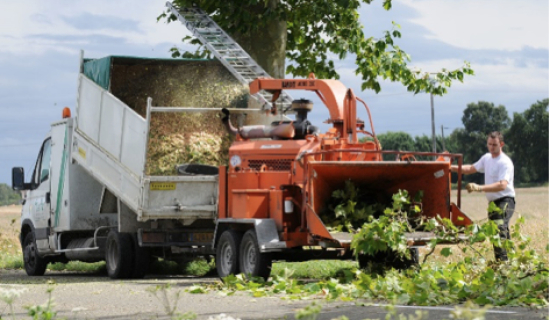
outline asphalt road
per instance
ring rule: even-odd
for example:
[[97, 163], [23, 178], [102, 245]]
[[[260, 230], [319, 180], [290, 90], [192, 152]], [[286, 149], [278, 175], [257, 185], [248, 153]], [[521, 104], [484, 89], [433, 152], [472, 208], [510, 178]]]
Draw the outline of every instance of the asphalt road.
[[[218, 278], [195, 278], [172, 276], [153, 276], [138, 280], [114, 281], [105, 276], [49, 271], [42, 277], [27, 277], [24, 271], [0, 270], [0, 288], [24, 288], [28, 289], [14, 303], [16, 319], [29, 319], [23, 306], [44, 304], [48, 300], [47, 281], [52, 279], [56, 284], [52, 293], [58, 317], [69, 319], [170, 319], [162, 302], [151, 293], [150, 289], [163, 284], [171, 284], [168, 294], [168, 301], [172, 306], [175, 301], [174, 294], [194, 285], [215, 282]], [[311, 304], [311, 300], [292, 301], [283, 299], [279, 296], [258, 298], [252, 297], [246, 293], [239, 292], [231, 296], [223, 296], [215, 292], [204, 294], [191, 294], [182, 292], [177, 305], [177, 310], [181, 313], [192, 311], [201, 319], [207, 319], [223, 313], [236, 319], [293, 319], [297, 311]], [[383, 304], [375, 304], [365, 301], [345, 302], [340, 301], [328, 302], [323, 299], [316, 299], [324, 307], [317, 320], [330, 320], [344, 315], [351, 320], [370, 319], [385, 319], [388, 312]], [[535, 309], [512, 307], [514, 308], [497, 308], [487, 311], [485, 319], [519, 319], [523, 320], [540, 319], [548, 319], [548, 307]], [[397, 314], [414, 315], [417, 310], [428, 312], [429, 319], [451, 319], [450, 312], [456, 306], [423, 307], [413, 306], [396, 306]], [[0, 318], [11, 318], [9, 311], [4, 302], [0, 301]]]

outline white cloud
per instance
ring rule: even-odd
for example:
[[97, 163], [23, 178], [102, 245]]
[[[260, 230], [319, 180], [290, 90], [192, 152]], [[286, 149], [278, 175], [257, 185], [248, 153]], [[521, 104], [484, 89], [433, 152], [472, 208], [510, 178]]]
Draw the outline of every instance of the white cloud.
[[525, 46], [536, 48], [548, 48], [549, 33], [548, 12], [548, 0], [524, 0], [520, 1], [514, 0], [463, 0], [459, 1], [447, 0], [400, 0], [398, 1], [413, 8], [419, 13], [420, 17], [410, 21], [426, 27], [433, 35], [429, 37], [463, 48], [472, 49], [484, 49], [517, 50]]
[[[159, 0], [152, 1], [140, 0], [112, 1], [102, 0], [91, 2], [70, 2], [58, 0], [45, 2], [36, 0], [32, 1], [3, 3], [3, 8], [0, 12], [0, 18], [3, 22], [0, 26], [0, 40], [2, 44], [0, 52], [25, 53], [25, 52], [42, 53], [50, 50], [75, 53], [74, 47], [70, 47], [65, 43], [59, 41], [45, 40], [35, 38], [29, 39], [29, 36], [45, 34], [49, 36], [82, 36], [81, 44], [86, 45], [86, 36], [99, 35], [122, 38], [129, 43], [153, 46], [162, 43], [168, 43], [181, 44], [180, 40], [190, 32], [179, 22], [174, 22], [167, 25], [163, 21], [157, 22], [155, 18], [165, 10], [165, 0]], [[77, 17], [85, 13], [101, 16], [108, 16], [114, 19], [134, 20], [138, 26], [137, 30], [130, 30], [126, 28], [119, 30], [108, 27], [90, 30], [76, 28], [67, 23], [65, 17]]]
[[[513, 91], [518, 93], [523, 91], [540, 92], [548, 95], [548, 81], [549, 73], [548, 68], [540, 68], [539, 66], [526, 62], [526, 66], [520, 67], [515, 65], [515, 59], [507, 59], [494, 64], [479, 64], [473, 63], [471, 66], [475, 73], [475, 76], [465, 76], [464, 83], [455, 85], [448, 90], [451, 91], [457, 90], [464, 91], [484, 91], [489, 90], [493, 92], [502, 91]], [[442, 66], [447, 66], [451, 69], [460, 67], [463, 61], [456, 59], [450, 59], [448, 60], [434, 60], [422, 63], [417, 66], [424, 70], [436, 70]]]

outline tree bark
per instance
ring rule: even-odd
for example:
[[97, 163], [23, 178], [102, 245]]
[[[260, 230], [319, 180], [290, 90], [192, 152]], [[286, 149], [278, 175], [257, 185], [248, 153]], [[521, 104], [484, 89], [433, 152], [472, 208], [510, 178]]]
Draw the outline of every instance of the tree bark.
[[[285, 53], [286, 49], [287, 33], [286, 21], [278, 20], [274, 20], [261, 23], [266, 26], [264, 29], [252, 30], [246, 33], [235, 33], [231, 35], [252, 58], [273, 78], [284, 78], [285, 72]], [[250, 10], [260, 15], [266, 8], [262, 5]], [[268, 4], [271, 8], [275, 8], [278, 4], [278, 0], [270, 0]]]

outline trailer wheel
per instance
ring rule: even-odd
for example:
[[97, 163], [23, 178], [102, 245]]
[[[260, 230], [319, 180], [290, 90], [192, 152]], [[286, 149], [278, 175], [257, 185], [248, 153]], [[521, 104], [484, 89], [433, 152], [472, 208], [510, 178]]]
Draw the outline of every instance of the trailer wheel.
[[241, 243], [240, 250], [240, 266], [241, 272], [245, 274], [248, 277], [263, 277], [266, 281], [269, 276], [271, 271], [272, 261], [272, 256], [268, 253], [261, 253], [259, 249], [256, 233], [254, 229], [251, 229], [246, 232]]
[[150, 261], [150, 253], [148, 248], [140, 247], [138, 239], [136, 234], [132, 234], [134, 258], [134, 264], [132, 273], [131, 278], [138, 279], [144, 278], [144, 276], [148, 273], [149, 269]]
[[29, 232], [25, 237], [23, 244], [23, 250], [24, 264], [25, 270], [28, 276], [40, 276], [44, 275], [46, 268], [48, 263], [47, 260], [39, 256], [36, 244], [34, 232]]
[[128, 278], [132, 275], [134, 263], [133, 259], [134, 257], [133, 253], [134, 249], [131, 235], [127, 233], [120, 233], [114, 230], [111, 230], [108, 235], [106, 243], [106, 266], [108, 274], [111, 279], [121, 279]]
[[219, 238], [216, 250], [216, 267], [219, 277], [223, 278], [231, 274], [239, 274], [239, 249], [241, 242], [242, 236], [243, 235], [233, 230], [226, 230]]

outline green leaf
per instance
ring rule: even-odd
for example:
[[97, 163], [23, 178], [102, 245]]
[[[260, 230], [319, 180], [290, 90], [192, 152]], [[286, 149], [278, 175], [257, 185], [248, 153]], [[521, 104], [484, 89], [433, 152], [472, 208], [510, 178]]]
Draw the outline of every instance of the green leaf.
[[450, 256], [452, 253], [452, 252], [451, 248], [444, 248], [441, 250], [441, 254], [446, 257]]

